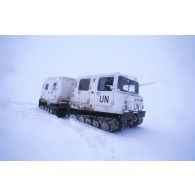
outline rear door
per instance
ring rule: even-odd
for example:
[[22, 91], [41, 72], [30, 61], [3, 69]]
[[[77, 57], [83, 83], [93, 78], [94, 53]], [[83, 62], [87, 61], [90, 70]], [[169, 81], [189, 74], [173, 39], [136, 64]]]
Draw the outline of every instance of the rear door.
[[53, 103], [57, 103], [57, 100], [59, 92], [60, 86], [59, 85], [59, 81], [58, 83], [56, 79], [55, 82], [54, 80], [51, 84], [51, 94], [50, 95], [52, 104]]
[[114, 76], [110, 76], [108, 77], [101, 77], [98, 79], [97, 88], [95, 94], [95, 104], [99, 106], [103, 106], [110, 107], [114, 104]]
[[49, 85], [48, 81], [47, 83], [46, 81], [43, 85], [42, 89], [42, 93], [41, 97], [45, 100], [47, 99], [47, 96]]

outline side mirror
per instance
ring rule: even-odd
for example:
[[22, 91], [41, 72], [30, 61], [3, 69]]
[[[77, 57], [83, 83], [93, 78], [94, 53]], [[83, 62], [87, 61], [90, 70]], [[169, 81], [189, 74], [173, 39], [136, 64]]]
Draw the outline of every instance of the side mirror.
[[130, 85], [129, 90], [130, 93], [135, 93], [135, 85]]
[[107, 87], [112, 91], [114, 88], [114, 86], [112, 85], [106, 85], [106, 87]]

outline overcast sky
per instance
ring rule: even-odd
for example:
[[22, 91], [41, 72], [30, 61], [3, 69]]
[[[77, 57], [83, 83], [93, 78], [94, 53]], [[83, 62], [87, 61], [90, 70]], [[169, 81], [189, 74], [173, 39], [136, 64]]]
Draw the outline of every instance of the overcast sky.
[[19, 97], [23, 91], [27, 91], [29, 96], [36, 99], [40, 92], [40, 88], [45, 77], [52, 76], [63, 76], [76, 77], [80, 75], [113, 72], [120, 72], [126, 74], [132, 74], [136, 76], [141, 83], [159, 80], [181, 79], [187, 77], [194, 77], [195, 73], [195, 36], [0, 36], [0, 80], [9, 90], [13, 90]]

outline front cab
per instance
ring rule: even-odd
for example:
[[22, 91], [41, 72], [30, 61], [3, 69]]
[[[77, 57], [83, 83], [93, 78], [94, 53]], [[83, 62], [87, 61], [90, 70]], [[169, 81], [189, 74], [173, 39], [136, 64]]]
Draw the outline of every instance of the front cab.
[[110, 114], [114, 114], [120, 118], [125, 121], [135, 121], [133, 122], [135, 125], [135, 122], [141, 124], [145, 115], [145, 111], [143, 111], [144, 107], [143, 102], [143, 98], [139, 94], [139, 84], [137, 80], [134, 76], [129, 76], [123, 75], [119, 73], [112, 73], [114, 74], [95, 75], [87, 76], [79, 78], [78, 81], [77, 86], [74, 92], [74, 95], [71, 102], [72, 107], [76, 109], [83, 110], [87, 110], [91, 112], [96, 112], [101, 115]]

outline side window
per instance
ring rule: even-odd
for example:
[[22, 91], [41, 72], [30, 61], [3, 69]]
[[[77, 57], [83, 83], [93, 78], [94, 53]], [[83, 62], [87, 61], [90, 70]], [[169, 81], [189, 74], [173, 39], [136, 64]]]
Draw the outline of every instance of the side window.
[[89, 90], [90, 83], [90, 79], [81, 79], [79, 85], [79, 90], [84, 90], [85, 91]]
[[52, 87], [52, 91], [56, 90], [57, 88], [57, 83], [54, 83]]
[[45, 86], [45, 90], [48, 90], [49, 86], [49, 84], [46, 84]]
[[107, 77], [103, 78], [100, 78], [98, 84], [98, 91], [112, 91], [112, 87], [114, 82], [114, 77]]

